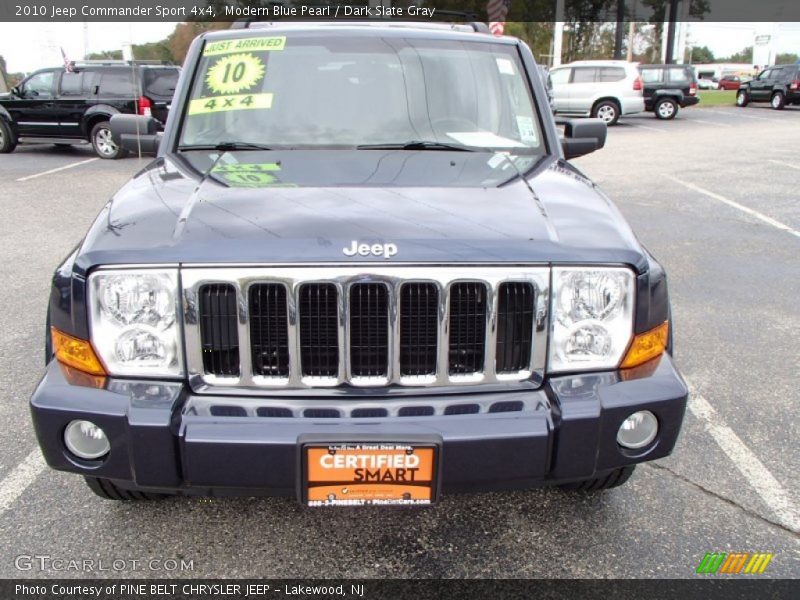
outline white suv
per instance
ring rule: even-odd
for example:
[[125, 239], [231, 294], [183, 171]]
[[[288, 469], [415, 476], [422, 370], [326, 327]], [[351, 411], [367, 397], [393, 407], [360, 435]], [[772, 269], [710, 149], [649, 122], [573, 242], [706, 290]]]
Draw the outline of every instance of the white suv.
[[553, 89], [555, 114], [560, 115], [591, 116], [602, 119], [609, 125], [614, 125], [621, 116], [645, 111], [642, 80], [636, 64], [624, 61], [606, 60], [588, 60], [575, 62], [550, 69], [550, 76]]

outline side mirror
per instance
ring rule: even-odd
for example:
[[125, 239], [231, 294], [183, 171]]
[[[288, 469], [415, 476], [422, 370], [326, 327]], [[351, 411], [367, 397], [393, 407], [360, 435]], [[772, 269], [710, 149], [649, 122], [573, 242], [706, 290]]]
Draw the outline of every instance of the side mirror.
[[565, 157], [567, 160], [585, 155], [605, 146], [607, 134], [607, 127], [606, 123], [599, 119], [585, 119], [581, 120], [569, 120], [565, 122], [564, 137], [562, 140], [562, 146]]
[[10, 91], [13, 95], [21, 97], [22, 95], [22, 93], [19, 87], [17, 86], [13, 86]]
[[136, 154], [141, 150], [141, 154], [156, 154], [161, 140], [161, 135], [159, 131], [160, 123], [153, 117], [125, 114], [112, 115], [110, 122], [110, 126], [113, 141], [122, 148]]

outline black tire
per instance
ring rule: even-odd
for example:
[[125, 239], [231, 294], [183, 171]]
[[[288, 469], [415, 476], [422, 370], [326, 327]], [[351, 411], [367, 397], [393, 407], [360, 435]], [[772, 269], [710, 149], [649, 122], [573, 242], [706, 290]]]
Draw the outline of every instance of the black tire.
[[103, 159], [114, 160], [124, 157], [126, 154], [125, 150], [115, 144], [111, 138], [110, 122], [106, 121], [101, 121], [93, 126], [90, 135], [90, 141], [97, 156]]
[[743, 108], [747, 106], [750, 100], [746, 90], [738, 90], [736, 97], [736, 105]]
[[16, 138], [7, 123], [0, 119], [0, 154], [13, 152], [17, 144]]
[[152, 501], [161, 500], [167, 497], [166, 495], [154, 493], [122, 489], [117, 487], [111, 480], [92, 477], [84, 477], [87, 485], [96, 495], [104, 499], [118, 501]]
[[623, 485], [631, 476], [635, 469], [635, 464], [630, 466], [622, 467], [600, 477], [592, 479], [585, 480], [559, 485], [563, 490], [575, 492], [595, 492], [614, 488]]
[[610, 100], [604, 100], [596, 103], [592, 110], [592, 117], [601, 119], [609, 126], [615, 125], [619, 119], [621, 110], [617, 102]]
[[661, 98], [656, 104], [654, 108], [655, 115], [658, 119], [665, 120], [670, 120], [675, 118], [679, 110], [679, 106], [677, 102], [670, 98]]
[[778, 110], [783, 110], [786, 104], [785, 95], [781, 91], [776, 91], [771, 98], [771, 105], [773, 109]]

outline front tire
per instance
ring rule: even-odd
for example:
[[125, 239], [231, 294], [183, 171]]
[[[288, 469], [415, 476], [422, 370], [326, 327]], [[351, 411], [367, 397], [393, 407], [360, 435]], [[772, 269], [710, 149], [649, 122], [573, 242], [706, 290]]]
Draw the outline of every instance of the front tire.
[[673, 120], [678, 113], [679, 109], [678, 105], [673, 99], [665, 98], [658, 101], [654, 109], [656, 117], [662, 120]]
[[585, 492], [590, 493], [614, 488], [623, 485], [631, 476], [635, 469], [635, 465], [629, 465], [615, 470], [600, 477], [560, 485], [562, 490], [574, 492]]
[[13, 152], [17, 145], [17, 141], [10, 128], [3, 120], [0, 120], [0, 153], [8, 153]]
[[619, 105], [613, 101], [607, 100], [596, 103], [592, 111], [592, 117], [601, 119], [603, 121], [609, 126], [615, 125], [619, 119], [621, 111]]
[[119, 159], [125, 155], [125, 151], [114, 142], [111, 134], [110, 123], [107, 121], [103, 121], [96, 124], [92, 129], [90, 135], [90, 140], [94, 150], [99, 158], [112, 160]]
[[167, 495], [154, 493], [122, 489], [118, 487], [111, 481], [106, 479], [91, 477], [84, 477], [87, 485], [96, 495], [106, 500], [123, 501], [152, 501], [164, 499]]
[[785, 95], [779, 91], [774, 93], [771, 99], [771, 105], [773, 109], [778, 110], [783, 110], [786, 104]]
[[745, 90], [738, 90], [736, 97], [736, 105], [739, 107], [746, 107], [749, 102], [749, 96]]

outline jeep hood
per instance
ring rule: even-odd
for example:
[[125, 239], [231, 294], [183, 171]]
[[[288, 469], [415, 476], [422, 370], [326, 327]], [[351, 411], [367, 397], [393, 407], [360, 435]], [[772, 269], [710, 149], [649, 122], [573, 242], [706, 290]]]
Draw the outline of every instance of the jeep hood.
[[[159, 158], [135, 176], [102, 210], [83, 243], [76, 265], [83, 271], [102, 264], [339, 263], [378, 261], [385, 263], [527, 263], [580, 262], [627, 263], [641, 270], [646, 263], [642, 249], [614, 205], [574, 167], [553, 157], [513, 157], [483, 152], [399, 151], [292, 151], [228, 152], [211, 168], [218, 153], [190, 152]], [[342, 251], [354, 242], [397, 245], [398, 253], [389, 259], [379, 256], [346, 256]]]

